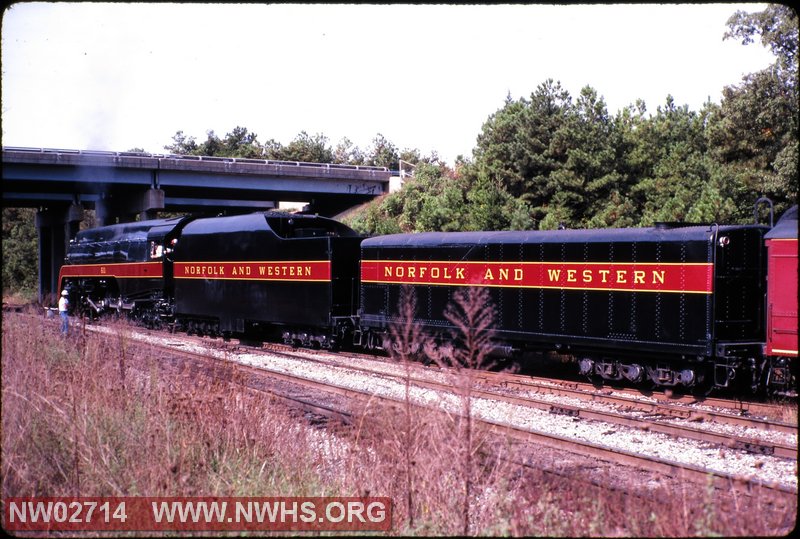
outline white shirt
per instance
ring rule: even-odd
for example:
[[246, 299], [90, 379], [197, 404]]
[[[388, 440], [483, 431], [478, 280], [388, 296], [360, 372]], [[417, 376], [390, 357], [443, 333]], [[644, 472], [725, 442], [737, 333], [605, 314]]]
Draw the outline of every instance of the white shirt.
[[63, 296], [59, 299], [58, 306], [59, 312], [64, 312], [68, 311], [68, 307], [69, 303], [68, 298]]

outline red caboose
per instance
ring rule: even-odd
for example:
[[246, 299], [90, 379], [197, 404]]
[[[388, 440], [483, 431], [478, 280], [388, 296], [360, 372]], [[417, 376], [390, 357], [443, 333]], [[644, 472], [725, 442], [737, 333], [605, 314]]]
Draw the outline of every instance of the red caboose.
[[795, 361], [798, 356], [798, 234], [797, 205], [786, 212], [772, 230], [765, 235], [768, 259], [767, 315], [765, 355], [772, 359], [773, 366], [771, 382], [776, 385], [789, 384], [791, 377], [789, 365]]

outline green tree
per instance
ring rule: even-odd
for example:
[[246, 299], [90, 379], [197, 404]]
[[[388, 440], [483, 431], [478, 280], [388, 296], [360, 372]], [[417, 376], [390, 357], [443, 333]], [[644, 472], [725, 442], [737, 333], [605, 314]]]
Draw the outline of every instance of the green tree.
[[[584, 87], [575, 104], [560, 84], [548, 79], [528, 99], [513, 100], [507, 97], [504, 107], [489, 118], [478, 138], [478, 147], [474, 153], [476, 165], [482, 174], [499, 183], [509, 195], [524, 203], [514, 208], [518, 224], [527, 223], [534, 217], [541, 228], [554, 228], [562, 224], [570, 226], [584, 226], [592, 220], [600, 204], [605, 204], [614, 193], [618, 198], [627, 188], [628, 177], [618, 171], [618, 152], [619, 134], [602, 98], [589, 86]], [[608, 211], [605, 219], [592, 221], [599, 224], [613, 215]], [[529, 215], [523, 219], [522, 210]]]
[[357, 165], [365, 165], [365, 156], [358, 146], [354, 145], [350, 138], [344, 137], [337, 144], [333, 152], [334, 163], [338, 164]]
[[35, 225], [35, 218], [36, 210], [31, 208], [2, 208], [2, 253], [3, 257], [2, 272], [3, 293], [20, 293], [31, 298], [35, 297], [38, 289], [38, 240]]
[[270, 159], [279, 160], [283, 159], [283, 153], [284, 149], [282, 144], [274, 139], [271, 139], [263, 144], [263, 159]]
[[709, 178], [704, 131], [705, 117], [689, 110], [687, 105], [677, 106], [671, 96], [667, 96], [666, 105], [658, 108], [655, 116], [649, 120], [641, 131], [638, 150], [650, 154], [650, 164], [641, 170], [642, 177], [631, 188], [631, 195], [641, 215], [640, 225], [650, 225], [657, 221], [681, 221], [686, 220], [698, 195], [703, 189]]
[[228, 157], [251, 158], [261, 158], [263, 155], [263, 147], [259, 144], [256, 134], [249, 132], [247, 128], [236, 126], [231, 133], [228, 133], [222, 141], [222, 146], [218, 151]]
[[179, 155], [195, 155], [198, 147], [195, 137], [187, 137], [181, 129], [172, 137], [173, 143], [165, 146], [163, 148], [174, 154]]
[[466, 197], [467, 191], [461, 183], [456, 179], [443, 178], [439, 184], [436, 192], [425, 193], [421, 201], [422, 205], [419, 213], [416, 217], [415, 231], [435, 231], [448, 232], [469, 230], [469, 205]]
[[781, 76], [788, 84], [797, 85], [798, 62], [797, 58], [798, 44], [798, 16], [796, 10], [788, 5], [780, 4], [769, 4], [764, 11], [751, 14], [739, 10], [731, 16], [727, 23], [729, 30], [722, 39], [739, 38], [744, 46], [754, 42], [756, 35], [760, 35], [762, 45], [770, 49], [776, 58], [775, 67]]
[[[786, 6], [771, 4], [761, 13], [736, 12], [729, 20], [725, 39], [738, 38], [746, 45], [759, 38], [777, 57], [771, 68], [745, 76], [741, 84], [724, 87], [722, 105], [706, 103], [698, 113], [676, 104], [670, 94], [652, 116], [640, 99], [610, 118], [603, 98], [590, 85], [583, 88], [575, 103], [559, 83], [548, 78], [527, 98], [515, 100], [508, 94], [502, 107], [488, 117], [479, 134], [472, 161], [459, 157], [454, 171], [442, 164], [435, 153], [423, 157], [418, 150], [400, 150], [379, 132], [364, 152], [345, 138], [331, 151], [324, 136], [301, 133], [287, 148], [272, 139], [261, 147], [266, 158], [384, 166], [397, 171], [400, 160], [416, 165], [415, 174], [398, 193], [386, 196], [352, 217], [358, 229], [368, 233], [435, 230], [488, 230], [569, 227], [632, 226], [679, 220], [728, 222], [749, 220], [753, 201], [763, 193], [774, 199], [779, 212], [796, 200], [798, 159], [797, 13]], [[178, 131], [171, 147], [186, 153], [230, 152], [256, 146], [255, 136], [238, 127], [221, 142], [211, 130], [202, 146]]]
[[798, 62], [797, 58], [798, 38], [798, 17], [795, 9], [779, 4], [770, 4], [764, 11], [750, 14], [738, 10], [728, 21], [729, 30], [724, 39], [739, 38], [743, 45], [752, 44], [759, 35], [761, 43], [775, 54], [776, 61], [765, 70], [747, 75], [740, 84], [724, 87], [722, 103], [709, 120], [708, 136], [713, 156], [725, 169], [721, 174], [726, 183], [736, 185], [728, 190], [736, 193], [737, 218], [744, 221], [751, 214], [753, 201], [760, 195], [767, 195], [775, 201], [777, 210], [781, 211], [797, 200], [798, 140]]
[[414, 176], [406, 181], [401, 190], [385, 197], [351, 220], [349, 224], [361, 232], [372, 235], [388, 229], [395, 232], [490, 230], [527, 229], [533, 225], [527, 203], [510, 195], [502, 185], [473, 165], [465, 164], [456, 172], [441, 164], [418, 162]]
[[207, 156], [216, 156], [225, 157], [225, 147], [221, 139], [216, 134], [214, 130], [208, 130], [206, 133], [207, 137], [205, 141], [195, 150], [194, 155]]
[[414, 176], [406, 181], [402, 189], [386, 201], [387, 211], [396, 218], [402, 230], [409, 232], [462, 230], [464, 225], [462, 215], [465, 202], [464, 188], [458, 184], [457, 178], [448, 174], [446, 167], [422, 163], [417, 165]]
[[387, 201], [397, 194], [384, 195], [385, 196], [366, 205], [359, 210], [345, 217], [343, 222], [361, 234], [370, 236], [375, 235], [384, 235], [404, 232], [400, 226], [396, 215], [388, 209]]
[[213, 156], [220, 157], [251, 158], [264, 158], [267, 146], [259, 143], [256, 133], [251, 133], [246, 127], [237, 126], [230, 132], [226, 134], [221, 140], [212, 129], [206, 132], [206, 140], [199, 145], [195, 137], [187, 136], [181, 129], [172, 137], [173, 143], [163, 147], [172, 153], [179, 155]]
[[466, 194], [466, 205], [463, 219], [465, 223], [464, 229], [476, 231], [487, 230], [525, 230], [533, 227], [533, 222], [529, 205], [523, 199], [514, 197], [498, 182], [485, 175], [479, 175]]
[[476, 164], [484, 169], [485, 173], [501, 183], [512, 196], [524, 199], [536, 209], [547, 205], [554, 193], [550, 175], [563, 166], [567, 156], [554, 143], [554, 135], [563, 125], [572, 107], [571, 96], [550, 78], [538, 87], [529, 100], [523, 99], [516, 101], [507, 96], [504, 107], [488, 118], [478, 137], [474, 155]]
[[[604, 100], [589, 86], [583, 88], [574, 106], [567, 109], [564, 120], [554, 134], [551, 146], [557, 154], [564, 157], [560, 167], [553, 171], [548, 180], [548, 188], [553, 194], [548, 206], [539, 209], [545, 216], [542, 221], [541, 228], [551, 228], [563, 221], [566, 226], [584, 227], [593, 216], [599, 204], [604, 204], [613, 190], [619, 186], [622, 176], [616, 171], [617, 159], [614, 143], [614, 125], [608, 114]], [[557, 215], [550, 215], [555, 207]]]
[[382, 134], [378, 133], [373, 139], [371, 147], [367, 150], [365, 164], [372, 166], [379, 166], [386, 167], [392, 170], [399, 170], [399, 153], [397, 147], [387, 139]]
[[269, 158], [292, 161], [322, 163], [334, 163], [334, 154], [331, 148], [327, 137], [319, 133], [312, 136], [303, 130], [280, 152], [280, 156]]
[[524, 196], [526, 191], [526, 170], [523, 170], [528, 152], [539, 155], [547, 146], [529, 149], [523, 133], [523, 126], [526, 120], [526, 113], [529, 103], [524, 99], [515, 101], [508, 95], [503, 107], [489, 117], [477, 139], [477, 146], [473, 152], [476, 164], [484, 173], [500, 182], [516, 197]]

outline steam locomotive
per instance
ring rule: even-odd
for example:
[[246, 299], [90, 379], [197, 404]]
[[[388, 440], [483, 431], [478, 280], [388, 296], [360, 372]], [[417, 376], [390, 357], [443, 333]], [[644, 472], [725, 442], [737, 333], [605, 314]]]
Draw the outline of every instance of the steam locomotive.
[[752, 392], [795, 393], [797, 354], [797, 208], [793, 207], [775, 226], [658, 224], [650, 228], [626, 229], [402, 234], [364, 238], [338, 221], [313, 215], [270, 212], [218, 217], [184, 217], [113, 225], [80, 232], [71, 243], [59, 279], [75, 308], [92, 317], [110, 312], [125, 313], [150, 326], [166, 325], [190, 333], [227, 336], [254, 335], [299, 346], [333, 348], [354, 346], [369, 350], [386, 350], [392, 325], [402, 319], [397, 307], [403, 287], [417, 294], [412, 323], [441, 343], [455, 329], [444, 313], [457, 291], [470, 287], [486, 288], [495, 314], [492, 353], [517, 357], [528, 351], [554, 351], [575, 357], [580, 373], [601, 380], [624, 380], [666, 387], [705, 388], [745, 387]]

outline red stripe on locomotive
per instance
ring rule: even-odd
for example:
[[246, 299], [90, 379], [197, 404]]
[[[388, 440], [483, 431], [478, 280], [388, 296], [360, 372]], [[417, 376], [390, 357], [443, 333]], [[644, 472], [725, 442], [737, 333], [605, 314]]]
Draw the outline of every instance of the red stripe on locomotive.
[[63, 265], [59, 272], [59, 286], [63, 287], [63, 278], [89, 277], [137, 278], [163, 278], [162, 262], [137, 262], [135, 263], [80, 264], [74, 265]]

